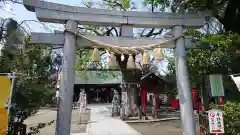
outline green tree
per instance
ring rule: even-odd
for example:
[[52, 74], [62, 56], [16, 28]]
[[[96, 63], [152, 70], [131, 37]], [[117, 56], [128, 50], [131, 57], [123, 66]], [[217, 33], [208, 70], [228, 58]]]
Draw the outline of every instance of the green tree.
[[145, 0], [146, 3], [153, 3], [157, 6], [166, 4], [170, 5], [170, 10], [171, 8], [172, 12], [177, 12], [180, 8], [180, 7], [184, 9], [189, 12], [194, 12], [204, 10], [210, 10], [212, 13], [213, 17], [215, 17], [224, 27], [226, 31], [232, 31], [238, 33], [240, 33], [240, 28], [238, 24], [239, 24], [240, 20], [239, 12], [238, 12], [240, 8], [240, 2], [235, 0], [186, 0], [188, 1], [182, 0], [175, 0], [171, 1], [167, 0]]
[[[29, 37], [25, 35], [24, 32], [16, 21], [12, 19], [8, 19], [1, 27], [2, 33], [2, 41], [3, 47], [1, 51], [0, 62], [0, 73], [9, 73], [16, 72], [16, 82], [14, 85], [13, 97], [12, 102], [13, 107], [11, 109], [10, 114], [11, 118], [11, 122], [18, 122], [23, 123], [26, 118], [30, 116], [35, 114], [40, 108], [48, 103], [52, 103], [52, 98], [54, 93], [55, 79], [52, 75], [53, 64], [52, 59], [52, 48], [42, 45], [41, 46], [28, 44]], [[15, 134], [15, 129], [10, 126], [14, 126], [10, 123], [9, 134]]]

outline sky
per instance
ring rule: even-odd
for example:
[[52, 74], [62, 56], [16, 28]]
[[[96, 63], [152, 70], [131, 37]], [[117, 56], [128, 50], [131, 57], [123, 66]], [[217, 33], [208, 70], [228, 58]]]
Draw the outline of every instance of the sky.
[[[37, 19], [35, 15], [35, 13], [27, 11], [23, 5], [9, 2], [4, 6], [4, 9], [0, 9], [0, 17], [3, 18], [12, 18], [18, 21], [19, 22], [21, 22], [25, 20], [35, 20], [33, 21], [27, 21], [24, 26], [29, 32], [31, 29], [31, 32], [49, 32], [53, 31], [57, 29], [63, 29], [63, 25], [59, 25], [50, 23], [44, 23], [48, 28], [48, 29], [39, 23], [33, 22], [36, 21], [37, 21]], [[75, 6], [79, 6], [84, 7], [84, 5], [82, 3], [82, 1], [86, 2], [87, 1], [101, 1], [99, 0], [44, 0], [47, 1], [61, 4], [65, 4]], [[137, 9], [141, 10], [142, 8], [142, 4], [143, 0], [132, 0], [135, 4], [137, 8]]]
[[[20, 23], [23, 21], [25, 22], [23, 25], [28, 32], [48, 32], [46, 33], [53, 32], [54, 30], [58, 30], [63, 31], [63, 25], [59, 24], [47, 23], [39, 23], [37, 18], [36, 17], [35, 13], [31, 12], [26, 10], [24, 6], [20, 4], [12, 3], [9, 2], [4, 5], [3, 8], [0, 8], [0, 17], [3, 18], [12, 18], [16, 20]], [[82, 3], [83, 0], [44, 0], [47, 1], [62, 4], [72, 5], [75, 6], [79, 6], [84, 7], [84, 5]], [[143, 0], [132, 0], [132, 2], [134, 2], [136, 9], [134, 10], [141, 11], [147, 10], [145, 9], [144, 9], [142, 4], [143, 2]], [[162, 61], [160, 65], [163, 68], [160, 68], [166, 71], [167, 67], [167, 61]], [[99, 0], [84, 0], [84, 2], [89, 1], [101, 1]], [[134, 33], [136, 32], [138, 31], [134, 31]]]

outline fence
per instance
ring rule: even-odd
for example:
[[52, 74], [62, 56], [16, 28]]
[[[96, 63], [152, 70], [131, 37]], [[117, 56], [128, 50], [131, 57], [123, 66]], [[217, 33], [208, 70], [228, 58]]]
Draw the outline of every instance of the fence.
[[211, 135], [209, 131], [209, 123], [207, 114], [204, 113], [200, 113], [199, 118], [200, 133], [202, 135]]

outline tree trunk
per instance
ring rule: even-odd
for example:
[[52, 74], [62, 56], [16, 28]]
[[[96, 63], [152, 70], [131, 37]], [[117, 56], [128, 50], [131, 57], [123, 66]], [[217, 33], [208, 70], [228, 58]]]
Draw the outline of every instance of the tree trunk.
[[134, 69], [132, 70], [128, 70], [126, 69], [128, 57], [127, 55], [123, 56], [125, 57], [123, 61], [121, 59], [121, 55], [115, 55], [116, 57], [116, 59], [119, 64], [119, 66], [121, 69], [122, 70], [123, 82], [126, 86], [125, 90], [126, 92], [127, 98], [125, 111], [126, 111], [127, 116], [134, 116], [138, 114], [137, 101], [137, 83], [139, 83], [140, 77], [140, 72]]
[[133, 116], [137, 116], [138, 114], [137, 100], [137, 97], [138, 93], [137, 95], [138, 89], [137, 88], [137, 84], [133, 84], [132, 89], [131, 93], [132, 91], [132, 104], [131, 105], [133, 113]]
[[128, 84], [127, 91], [127, 96], [128, 100], [127, 105], [128, 109], [126, 110], [128, 110], [127, 115], [130, 116], [137, 116], [138, 112], [137, 103], [137, 85], [135, 84]]

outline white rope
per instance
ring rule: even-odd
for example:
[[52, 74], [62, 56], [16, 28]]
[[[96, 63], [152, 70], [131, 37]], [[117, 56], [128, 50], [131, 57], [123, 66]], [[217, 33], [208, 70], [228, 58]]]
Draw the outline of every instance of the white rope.
[[85, 36], [81, 34], [79, 34], [79, 32], [75, 30], [67, 29], [66, 28], [64, 32], [68, 32], [77, 36], [81, 36], [79, 37], [83, 38], [97, 46], [98, 48], [102, 48], [116, 53], [119, 54], [128, 54], [126, 55], [132, 54], [136, 55], [140, 53], [143, 53], [145, 49], [146, 50], [152, 50], [157, 47], [161, 47], [162, 44], [166, 44], [173, 41], [178, 39], [184, 36], [185, 35], [181, 35], [177, 37], [173, 37], [168, 40], [164, 41], [160, 43], [155, 44], [151, 44], [143, 46], [135, 47], [137, 46], [123, 47], [122, 47], [110, 44], [102, 43], [96, 40], [91, 39], [86, 36]]

